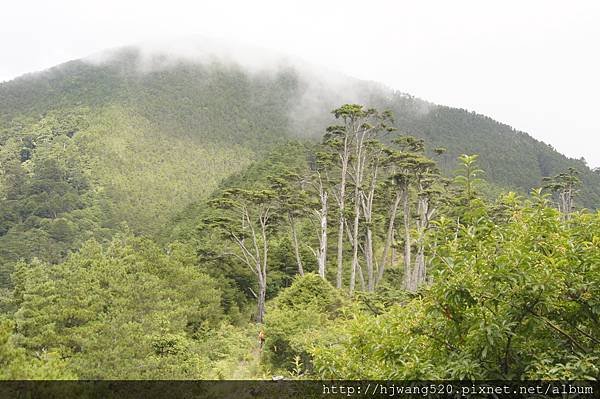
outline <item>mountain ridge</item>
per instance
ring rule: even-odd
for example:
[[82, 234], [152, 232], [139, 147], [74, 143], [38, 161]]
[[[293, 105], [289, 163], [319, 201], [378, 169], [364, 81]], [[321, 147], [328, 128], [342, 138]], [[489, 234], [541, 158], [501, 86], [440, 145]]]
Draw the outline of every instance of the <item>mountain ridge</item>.
[[[164, 134], [192, 138], [198, 142], [248, 146], [254, 154], [264, 153], [271, 145], [291, 137], [318, 139], [331, 120], [330, 110], [342, 103], [356, 102], [393, 111], [400, 132], [425, 138], [429, 148], [444, 147], [448, 149], [441, 162], [443, 169], [450, 173], [457, 156], [463, 153], [477, 153], [490, 181], [500, 186], [526, 193], [532, 188], [541, 185], [543, 177], [559, 173], [569, 167], [574, 167], [581, 171], [584, 183], [580, 204], [594, 209], [600, 202], [600, 176], [594, 173], [581, 161], [564, 156], [545, 143], [507, 125], [475, 112], [431, 103], [373, 82], [341, 77], [331, 85], [313, 69], [307, 72], [287, 62], [268, 68], [248, 70], [234, 60], [229, 65], [224, 57], [205, 62], [195, 62], [182, 58], [169, 61], [165, 54], [148, 57], [140, 48], [126, 47], [112, 51], [112, 56], [98, 63], [83, 59], [70, 61], [44, 71], [24, 75], [11, 81], [0, 83], [0, 126], [6, 130], [16, 123], [28, 124], [51, 111], [88, 106], [96, 114], [106, 107], [117, 106], [137, 114], [146, 119]], [[149, 59], [157, 65], [140, 71], [140, 64], [147, 63]]]

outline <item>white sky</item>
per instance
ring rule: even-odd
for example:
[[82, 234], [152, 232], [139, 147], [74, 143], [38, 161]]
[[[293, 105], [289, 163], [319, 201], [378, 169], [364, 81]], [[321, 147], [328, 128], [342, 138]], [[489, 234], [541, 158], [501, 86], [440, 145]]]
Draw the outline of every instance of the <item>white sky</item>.
[[108, 48], [167, 37], [198, 35], [235, 41], [289, 54], [358, 78], [372, 80], [436, 103], [475, 110], [527, 132], [572, 157], [585, 157], [591, 166], [600, 166], [600, 75], [600, 1], [516, 1], [500, 0], [494, 1], [416, 1], [339, 1], [327, 0], [313, 1], [213, 0], [209, 1], [95, 0], [6, 0], [0, 3], [0, 81], [8, 80], [27, 72], [40, 70]]

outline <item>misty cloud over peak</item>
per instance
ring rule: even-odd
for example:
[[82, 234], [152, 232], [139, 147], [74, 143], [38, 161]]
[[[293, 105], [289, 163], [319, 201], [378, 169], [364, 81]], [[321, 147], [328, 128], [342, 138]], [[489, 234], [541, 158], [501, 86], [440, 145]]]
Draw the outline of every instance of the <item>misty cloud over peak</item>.
[[[85, 58], [84, 61], [97, 65], [101, 65], [113, 61], [125, 52], [136, 53], [136, 66], [140, 72], [150, 72], [169, 68], [181, 63], [190, 63], [209, 64], [214, 63], [239, 65], [250, 72], [276, 71], [283, 67], [288, 67], [292, 65], [290, 57], [260, 48], [255, 46], [243, 45], [224, 40], [195, 37], [177, 38], [156, 40], [137, 43], [127, 47], [108, 50], [97, 53]], [[296, 60], [296, 65], [300, 62]]]
[[[114, 63], [125, 63], [127, 70], [134, 70], [142, 74], [168, 70], [186, 64], [215, 65], [229, 66], [238, 68], [252, 77], [260, 77], [265, 78], [274, 77], [282, 73], [293, 73], [297, 81], [297, 98], [292, 99], [289, 118], [297, 131], [304, 130], [308, 121], [320, 120], [324, 124], [323, 115], [329, 114], [323, 110], [329, 110], [344, 103], [359, 103], [371, 106], [370, 101], [374, 96], [387, 102], [395, 96], [410, 96], [394, 91], [381, 83], [363, 81], [324, 67], [311, 64], [295, 57], [258, 47], [224, 40], [201, 37], [188, 37], [158, 40], [105, 51], [87, 57], [82, 61], [98, 66]], [[429, 112], [430, 106], [423, 106], [423, 112]]]

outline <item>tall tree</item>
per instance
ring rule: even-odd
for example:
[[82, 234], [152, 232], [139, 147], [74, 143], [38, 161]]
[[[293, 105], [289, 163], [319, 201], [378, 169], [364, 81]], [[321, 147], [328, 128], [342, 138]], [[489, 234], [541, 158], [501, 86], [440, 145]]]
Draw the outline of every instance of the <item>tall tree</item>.
[[412, 242], [411, 231], [412, 219], [410, 203], [410, 190], [415, 178], [415, 173], [422, 159], [422, 154], [424, 150], [424, 141], [408, 135], [403, 135], [393, 140], [392, 142], [398, 146], [399, 150], [391, 152], [390, 159], [393, 169], [392, 179], [397, 191], [397, 195], [402, 203], [403, 221], [403, 272], [403, 287], [410, 290], [410, 282], [412, 259]]
[[409, 291], [415, 291], [426, 279], [425, 244], [425, 240], [426, 234], [433, 216], [436, 211], [435, 202], [440, 192], [440, 190], [436, 183], [439, 176], [435, 167], [435, 162], [422, 156], [415, 165], [415, 179], [417, 191], [417, 208], [416, 231], [416, 252], [415, 262], [408, 285]]
[[[354, 186], [353, 205], [354, 205], [353, 214], [354, 219], [352, 233], [353, 238], [352, 253], [352, 262], [349, 287], [350, 294], [354, 293], [356, 278], [356, 273], [359, 267], [359, 259], [358, 255], [359, 245], [359, 227], [361, 218], [362, 202], [365, 191], [364, 183], [369, 161], [373, 154], [369, 145], [376, 136], [382, 133], [395, 130], [387, 124], [392, 120], [390, 111], [380, 112], [372, 108], [366, 109], [359, 105], [354, 104], [350, 105], [347, 104], [338, 109], [336, 114], [351, 120], [351, 124], [346, 126], [347, 134], [351, 135], [352, 139], [352, 156], [350, 160], [348, 172]], [[371, 282], [373, 282], [373, 270], [370, 270]]]
[[342, 286], [343, 266], [344, 230], [346, 223], [345, 207], [346, 201], [346, 190], [348, 169], [351, 153], [351, 145], [354, 137], [350, 132], [355, 131], [356, 120], [356, 116], [350, 112], [349, 106], [344, 106], [333, 111], [335, 118], [343, 121], [344, 125], [333, 125], [328, 127], [324, 139], [324, 144], [337, 155], [337, 164], [339, 167], [339, 181], [335, 195], [338, 208], [337, 256], [336, 286], [339, 290]]
[[365, 189], [361, 191], [361, 209], [364, 221], [365, 238], [364, 247], [364, 252], [367, 275], [367, 290], [371, 292], [374, 291], [376, 282], [376, 262], [374, 248], [373, 217], [375, 196], [378, 185], [381, 172], [381, 166], [384, 156], [384, 146], [375, 139], [365, 145], [365, 149], [369, 154], [367, 158], [365, 182]]
[[256, 321], [261, 324], [264, 320], [267, 283], [269, 240], [270, 234], [278, 217], [275, 207], [275, 192], [271, 190], [254, 190], [228, 189], [220, 197], [211, 201], [214, 206], [220, 209], [229, 211], [230, 215], [213, 218], [209, 221], [213, 226], [219, 228], [239, 248], [239, 253], [230, 253], [247, 265], [257, 278], [258, 291], [255, 295], [257, 299], [257, 308]]
[[558, 208], [561, 213], [562, 218], [566, 220], [570, 219], [570, 215], [574, 208], [574, 199], [578, 192], [578, 189], [581, 183], [578, 171], [571, 167], [567, 171], [550, 178], [547, 177], [543, 179], [544, 187], [557, 196], [557, 200]]
[[271, 187], [275, 194], [275, 198], [278, 205], [278, 209], [285, 217], [290, 230], [290, 235], [299, 274], [303, 276], [304, 270], [300, 252], [300, 248], [297, 230], [297, 221], [305, 212], [307, 205], [308, 198], [302, 186], [303, 184], [302, 178], [296, 173], [288, 169], [284, 165], [279, 165], [276, 175], [270, 177]]
[[323, 177], [323, 174], [327, 175], [327, 169], [331, 164], [331, 156], [326, 152], [317, 152], [314, 157], [309, 163], [309, 167], [312, 173], [307, 179], [317, 195], [318, 200], [311, 207], [319, 226], [318, 233], [318, 238], [319, 246], [317, 250], [310, 248], [313, 252], [317, 260], [318, 270], [318, 274], [324, 280], [326, 276], [326, 271], [328, 244], [328, 226], [329, 196], [325, 183], [328, 179]]
[[[381, 260], [377, 271], [377, 275], [375, 283], [378, 284], [382, 279], [389, 259], [393, 258], [391, 253], [393, 250], [392, 244], [393, 244], [395, 228], [395, 223], [400, 203], [402, 198], [402, 194], [400, 190], [396, 190], [392, 180], [388, 178], [384, 185], [385, 194], [381, 197], [387, 198], [391, 198], [391, 203], [387, 204], [388, 207], [386, 225], [384, 246], [382, 251]], [[385, 163], [389, 162], [389, 157], [386, 157]], [[394, 174], [389, 171], [392, 176]]]

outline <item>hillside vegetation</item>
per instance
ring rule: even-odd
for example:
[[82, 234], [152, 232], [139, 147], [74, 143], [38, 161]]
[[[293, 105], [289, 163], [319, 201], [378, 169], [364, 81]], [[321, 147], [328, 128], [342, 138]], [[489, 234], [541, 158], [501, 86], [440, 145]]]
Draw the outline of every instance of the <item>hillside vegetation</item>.
[[[126, 48], [104, 63], [77, 61], [0, 85], [0, 379], [180, 379], [263, 378], [277, 373], [289, 378], [458, 379], [599, 379], [600, 344], [598, 289], [600, 282], [600, 178], [580, 161], [568, 159], [541, 142], [481, 115], [433, 104], [368, 83], [347, 80], [354, 90], [338, 93], [321, 81], [309, 81], [303, 70], [290, 67], [249, 72], [237, 65], [180, 62], [141, 70], [137, 50]], [[261, 329], [267, 335], [263, 347], [254, 339]], [[345, 103], [345, 94], [368, 105]]]

